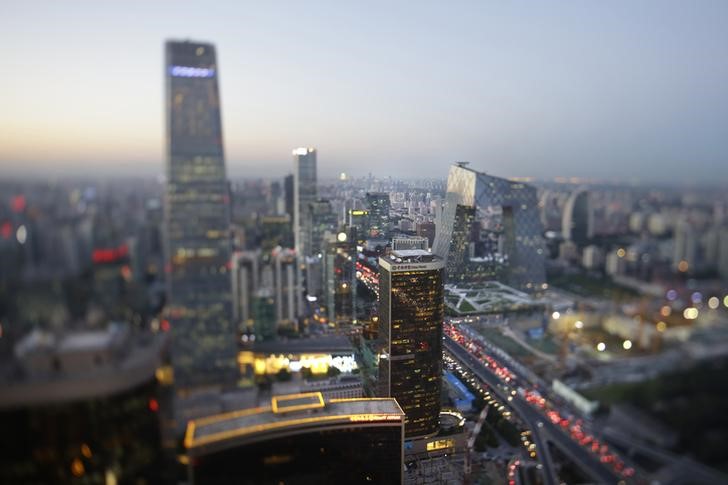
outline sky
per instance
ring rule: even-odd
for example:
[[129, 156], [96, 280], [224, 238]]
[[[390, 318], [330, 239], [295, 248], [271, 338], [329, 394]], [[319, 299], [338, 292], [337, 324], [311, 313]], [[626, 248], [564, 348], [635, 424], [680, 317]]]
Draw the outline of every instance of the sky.
[[163, 174], [165, 161], [164, 136], [163, 45], [166, 38], [209, 41], [217, 45], [227, 166], [230, 176], [282, 176], [292, 170], [291, 149], [300, 146], [317, 147], [320, 178], [345, 171], [355, 176], [446, 177], [449, 163], [468, 160], [474, 168], [501, 176], [573, 176], [617, 180], [728, 182], [728, 1], [670, 1], [412, 1], [408, 2], [220, 1], [0, 1], [0, 176], [26, 173], [44, 176], [70, 174]]

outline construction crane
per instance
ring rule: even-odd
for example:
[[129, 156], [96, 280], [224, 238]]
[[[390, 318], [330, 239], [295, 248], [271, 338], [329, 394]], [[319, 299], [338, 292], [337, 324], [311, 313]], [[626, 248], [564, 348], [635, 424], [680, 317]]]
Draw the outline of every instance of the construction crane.
[[489, 406], [485, 405], [481, 412], [475, 425], [467, 441], [465, 453], [464, 470], [464, 475], [463, 484], [468, 485], [470, 482], [470, 478], [472, 470], [471, 455], [474, 447], [475, 441], [487, 417]]

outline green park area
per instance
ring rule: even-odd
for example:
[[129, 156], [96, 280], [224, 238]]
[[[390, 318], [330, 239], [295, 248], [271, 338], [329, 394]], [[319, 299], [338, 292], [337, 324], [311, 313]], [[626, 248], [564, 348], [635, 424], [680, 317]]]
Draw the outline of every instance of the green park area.
[[726, 376], [728, 372], [728, 358], [719, 360], [706, 361], [690, 369], [672, 372], [640, 383], [616, 384], [584, 391], [586, 397], [607, 404], [628, 403], [651, 415], [678, 433], [680, 437], [677, 452], [688, 454], [707, 465], [728, 473], [728, 449], [725, 444], [725, 438], [728, 434], [728, 380]]

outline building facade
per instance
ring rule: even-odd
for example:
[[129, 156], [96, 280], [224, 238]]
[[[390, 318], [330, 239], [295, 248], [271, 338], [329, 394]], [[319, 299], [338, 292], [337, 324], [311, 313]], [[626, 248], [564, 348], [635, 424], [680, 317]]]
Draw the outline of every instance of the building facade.
[[437, 230], [434, 252], [446, 261], [448, 282], [457, 283], [492, 275], [513, 287], [530, 292], [542, 290], [545, 280], [545, 254], [536, 188], [530, 185], [488, 175], [469, 168], [466, 163], [457, 163], [450, 168], [445, 206]]
[[188, 427], [185, 443], [189, 460], [191, 484], [328, 483], [364, 484], [368, 483], [401, 484], [403, 477], [403, 412], [394, 399], [325, 399], [320, 391], [272, 397], [271, 405], [213, 416], [193, 421]]
[[231, 255], [229, 197], [224, 160], [216, 54], [214, 46], [207, 43], [168, 41], [166, 47], [167, 174], [165, 213], [168, 296], [167, 316], [172, 332], [172, 357], [177, 385], [184, 387], [233, 384], [237, 379], [236, 356], [236, 328], [232, 318], [231, 281], [228, 267]]
[[369, 214], [369, 227], [372, 236], [385, 236], [389, 230], [391, 203], [389, 194], [384, 192], [367, 192], [365, 198]]
[[317, 200], [317, 167], [316, 150], [313, 148], [298, 148], [293, 150], [294, 164], [294, 184], [294, 230], [295, 248], [299, 255], [306, 256], [311, 253], [311, 248], [306, 246], [307, 240], [307, 234], [311, 231], [307, 228], [309, 205]]
[[[444, 291], [443, 287], [444, 265], [443, 260], [426, 250], [428, 241], [424, 238], [393, 240], [391, 254], [379, 258], [380, 275], [379, 280], [379, 302], [380, 338], [383, 346], [379, 362], [379, 395], [395, 398], [406, 414], [405, 427], [405, 438], [432, 436], [438, 432], [442, 370], [442, 339], [444, 312]], [[414, 240], [419, 247], [413, 247]]]

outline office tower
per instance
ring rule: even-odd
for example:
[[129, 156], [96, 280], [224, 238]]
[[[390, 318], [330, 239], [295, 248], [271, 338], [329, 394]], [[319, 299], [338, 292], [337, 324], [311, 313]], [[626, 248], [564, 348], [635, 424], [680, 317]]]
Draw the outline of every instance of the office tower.
[[290, 216], [292, 222], [294, 218], [294, 174], [290, 174], [284, 177], [284, 191], [285, 209], [286, 213]]
[[434, 243], [436, 232], [436, 225], [432, 222], [420, 222], [416, 224], [416, 235], [421, 237], [425, 237], [428, 241], [430, 248]]
[[323, 257], [324, 289], [324, 301], [327, 311], [327, 318], [330, 323], [342, 324], [351, 323], [355, 313], [354, 309], [356, 281], [354, 265], [357, 257], [355, 243], [347, 232], [342, 231], [335, 235], [328, 233], [325, 239]]
[[585, 246], [594, 234], [594, 213], [590, 198], [590, 193], [584, 189], [578, 189], [569, 196], [565, 205], [562, 218], [562, 234], [565, 240], [574, 242], [578, 246]]
[[300, 310], [301, 309], [296, 307], [297, 303], [296, 295], [299, 284], [296, 279], [296, 270], [297, 264], [295, 251], [289, 249], [276, 248], [271, 255], [273, 270], [273, 291], [275, 303], [275, 316], [277, 325], [294, 325]]
[[398, 239], [394, 238], [390, 255], [379, 257], [379, 302], [380, 336], [383, 346], [379, 363], [379, 391], [381, 395], [395, 398], [406, 414], [405, 436], [409, 438], [433, 435], [438, 432], [442, 365], [442, 328], [444, 315], [443, 260], [427, 250], [427, 240], [423, 238]]
[[252, 312], [251, 303], [253, 297], [259, 289], [260, 271], [260, 262], [261, 256], [259, 251], [241, 251], [233, 253], [232, 260], [232, 313], [234, 322], [240, 327], [247, 326], [252, 320]]
[[184, 41], [169, 41], [166, 45], [167, 146], [167, 175], [165, 211], [168, 290], [167, 317], [171, 327], [172, 339], [171, 355], [176, 385], [183, 387], [233, 384], [237, 378], [236, 352], [236, 332], [231, 313], [231, 279], [228, 268], [230, 262], [229, 213], [229, 193], [225, 171], [215, 48], [210, 44]]
[[369, 214], [370, 230], [372, 235], [380, 235], [385, 236], [389, 228], [391, 204], [389, 194], [382, 192], [367, 192], [365, 198]]
[[304, 242], [304, 246], [308, 248], [311, 256], [318, 256], [322, 251], [322, 246], [324, 235], [327, 231], [332, 232], [336, 229], [338, 220], [337, 216], [329, 200], [319, 199], [308, 204], [304, 225], [305, 227]]
[[446, 260], [448, 282], [454, 283], [480, 278], [481, 270], [472, 271], [472, 266], [487, 265], [496, 265], [495, 274], [501, 274], [505, 284], [527, 291], [541, 290], [545, 281], [544, 250], [536, 189], [529, 185], [492, 176], [473, 170], [464, 162], [452, 165], [449, 172], [446, 203], [436, 237], [434, 252]]
[[403, 479], [403, 412], [394, 399], [335, 399], [325, 400], [321, 392], [273, 396], [270, 405], [199, 419], [189, 423], [185, 440], [191, 484], [256, 483], [285, 483], [360, 484], [367, 483], [400, 484]]
[[307, 256], [313, 254], [312, 249], [306, 246], [306, 236], [310, 231], [306, 225], [309, 220], [307, 216], [310, 204], [316, 201], [317, 195], [317, 179], [316, 150], [313, 148], [298, 148], [293, 150], [294, 162], [294, 229], [295, 249], [300, 256]]

